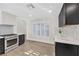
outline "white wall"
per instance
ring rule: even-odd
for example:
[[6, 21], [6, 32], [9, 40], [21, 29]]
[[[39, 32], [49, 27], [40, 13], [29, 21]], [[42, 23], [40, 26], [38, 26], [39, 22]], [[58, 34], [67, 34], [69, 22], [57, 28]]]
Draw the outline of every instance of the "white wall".
[[16, 18], [17, 22], [16, 25], [17, 33], [20, 34], [26, 34], [26, 20], [25, 22], [26, 18], [25, 20], [23, 18], [19, 17]]
[[[54, 40], [56, 33], [57, 28], [58, 30], [58, 17], [57, 16], [54, 16], [50, 17], [45, 17], [33, 19], [27, 20], [27, 39], [30, 40], [38, 41], [47, 43], [54, 44], [55, 41]], [[36, 20], [40, 20], [48, 23], [49, 24], [49, 28], [50, 32], [49, 30], [50, 34], [49, 32], [50, 36], [48, 37], [36, 37], [32, 35], [32, 22]]]

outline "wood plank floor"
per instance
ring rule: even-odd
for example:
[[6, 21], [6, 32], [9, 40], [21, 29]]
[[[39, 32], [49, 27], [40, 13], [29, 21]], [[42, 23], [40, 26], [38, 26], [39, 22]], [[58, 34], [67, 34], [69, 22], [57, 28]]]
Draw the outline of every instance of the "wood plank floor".
[[26, 43], [22, 45], [11, 51], [7, 53], [2, 55], [3, 56], [54, 56], [55, 54], [55, 46], [51, 44], [44, 43], [33, 41], [28, 41], [30, 40], [26, 41]]

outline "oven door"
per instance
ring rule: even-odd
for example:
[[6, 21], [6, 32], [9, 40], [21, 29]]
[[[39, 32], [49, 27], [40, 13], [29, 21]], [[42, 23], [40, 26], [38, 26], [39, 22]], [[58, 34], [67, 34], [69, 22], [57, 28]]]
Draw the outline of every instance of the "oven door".
[[9, 47], [13, 45], [17, 44], [17, 38], [13, 38], [8, 40], [7, 41], [7, 47]]

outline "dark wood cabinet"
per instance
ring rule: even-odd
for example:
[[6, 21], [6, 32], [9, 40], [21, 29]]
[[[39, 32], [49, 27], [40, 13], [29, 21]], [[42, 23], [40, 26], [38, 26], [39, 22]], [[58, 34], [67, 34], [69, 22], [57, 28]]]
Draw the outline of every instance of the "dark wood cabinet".
[[61, 27], [65, 25], [75, 25], [79, 24], [79, 3], [64, 3], [60, 13], [59, 16], [59, 27]]
[[58, 56], [78, 56], [79, 54], [79, 46], [75, 45], [68, 44], [62, 43], [60, 43], [56, 42], [55, 45], [55, 55]]
[[61, 27], [65, 25], [65, 4], [64, 4], [59, 15], [59, 27]]
[[19, 45], [20, 45], [24, 44], [25, 40], [25, 34], [21, 34], [23, 35], [19, 35]]
[[4, 38], [0, 38], [0, 54], [1, 54], [5, 53], [5, 43]]

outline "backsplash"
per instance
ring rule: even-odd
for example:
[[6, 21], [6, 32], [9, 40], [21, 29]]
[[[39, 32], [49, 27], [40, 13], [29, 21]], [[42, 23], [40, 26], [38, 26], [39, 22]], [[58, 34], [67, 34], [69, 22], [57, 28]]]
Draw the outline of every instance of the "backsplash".
[[67, 38], [67, 37], [71, 39], [69, 40], [76, 39], [76, 41], [79, 37], [79, 25], [71, 25], [67, 26], [61, 28], [62, 33], [60, 35], [65, 38]]
[[7, 34], [12, 34], [13, 32], [13, 26], [11, 25], [0, 25], [0, 35]]

